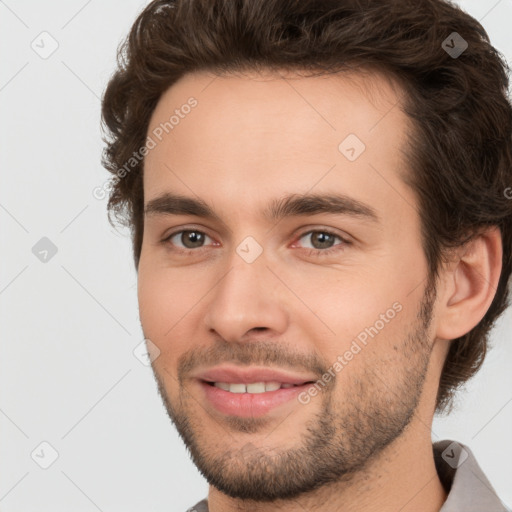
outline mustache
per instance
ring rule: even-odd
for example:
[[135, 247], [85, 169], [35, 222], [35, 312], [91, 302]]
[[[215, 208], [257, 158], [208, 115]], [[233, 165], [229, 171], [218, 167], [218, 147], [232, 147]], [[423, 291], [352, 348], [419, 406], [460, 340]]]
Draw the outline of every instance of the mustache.
[[305, 354], [279, 342], [258, 340], [247, 342], [216, 340], [213, 345], [207, 347], [201, 346], [196, 347], [184, 353], [177, 361], [178, 379], [180, 383], [197, 367], [205, 366], [209, 367], [225, 363], [236, 363], [242, 365], [254, 365], [272, 367], [277, 367], [282, 369], [297, 370], [312, 372], [320, 378], [329, 368], [316, 353], [312, 352]]

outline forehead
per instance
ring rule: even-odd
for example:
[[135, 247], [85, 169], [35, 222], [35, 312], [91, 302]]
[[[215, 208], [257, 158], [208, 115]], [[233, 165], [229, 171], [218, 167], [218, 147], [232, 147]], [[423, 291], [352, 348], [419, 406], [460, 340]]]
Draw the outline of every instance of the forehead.
[[[187, 195], [211, 196], [221, 187], [228, 194], [240, 195], [249, 190], [257, 190], [266, 195], [272, 191], [305, 192], [315, 186], [331, 189], [341, 182], [354, 191], [362, 186], [362, 178], [367, 193], [385, 181], [395, 180], [404, 169], [403, 148], [411, 124], [401, 109], [402, 90], [391, 80], [377, 73], [339, 74], [305, 77], [295, 73], [250, 73], [220, 76], [205, 72], [186, 74], [162, 95], [151, 118], [147, 134], [155, 140], [156, 146], [146, 155], [144, 170], [144, 193], [146, 201], [169, 188], [177, 189]], [[385, 194], [397, 195], [389, 190]], [[363, 197], [366, 191], [358, 190]]]
[[[251, 71], [243, 74], [218, 76], [207, 72], [187, 73], [162, 95], [151, 117], [148, 134], [162, 124], [169, 123], [172, 114], [183, 109], [187, 111], [172, 121], [172, 127], [162, 135], [171, 135], [170, 141], [175, 138], [193, 140], [191, 136], [196, 135], [199, 139], [207, 132], [210, 139], [228, 141], [226, 135], [239, 127], [246, 127], [250, 121], [255, 130], [268, 132], [286, 125], [289, 137], [297, 136], [302, 140], [314, 131], [320, 134], [330, 132], [338, 137], [347, 129], [358, 133], [363, 138], [375, 130], [386, 116], [387, 126], [391, 123], [402, 124], [408, 122], [399, 105], [403, 92], [391, 78], [374, 72], [346, 73], [306, 77], [296, 73], [260, 72]], [[183, 122], [188, 118], [200, 118], [201, 126], [194, 125], [192, 130], [186, 130], [190, 122]], [[190, 109], [186, 106], [192, 97], [197, 104]], [[236, 133], [239, 140], [245, 133]]]

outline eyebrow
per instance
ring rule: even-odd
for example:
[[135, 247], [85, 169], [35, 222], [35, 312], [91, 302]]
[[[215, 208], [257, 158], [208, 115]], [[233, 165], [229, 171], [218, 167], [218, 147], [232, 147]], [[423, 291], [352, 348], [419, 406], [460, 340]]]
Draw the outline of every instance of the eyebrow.
[[[286, 217], [313, 215], [324, 213], [349, 215], [378, 223], [380, 219], [376, 211], [370, 206], [346, 195], [340, 194], [310, 194], [304, 195], [292, 194], [282, 198], [273, 200], [263, 212], [264, 217], [268, 220], [274, 222]], [[224, 223], [208, 204], [203, 200], [170, 193], [165, 193], [147, 202], [144, 211], [145, 215], [190, 215], [209, 219]]]

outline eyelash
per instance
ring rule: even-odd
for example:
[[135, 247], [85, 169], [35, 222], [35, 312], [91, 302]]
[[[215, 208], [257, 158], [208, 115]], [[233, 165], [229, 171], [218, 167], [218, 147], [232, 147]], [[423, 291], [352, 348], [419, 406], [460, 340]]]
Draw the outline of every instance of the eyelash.
[[[314, 233], [318, 233], [327, 234], [340, 240], [342, 243], [326, 249], [311, 249], [305, 248], [309, 251], [308, 256], [322, 257], [330, 255], [335, 252], [342, 250], [344, 250], [344, 246], [352, 245], [349, 241], [338, 234], [327, 229], [317, 229], [303, 232], [297, 237], [297, 241], [307, 235], [310, 235]], [[204, 232], [200, 230], [192, 228], [175, 231], [162, 240], [162, 244], [171, 246], [173, 251], [183, 254], [189, 254], [192, 252], [203, 252], [201, 251], [207, 247], [200, 247], [196, 249], [186, 249], [174, 246], [170, 241], [176, 235], [186, 232], [192, 232], [199, 233], [208, 237], [212, 238]]]

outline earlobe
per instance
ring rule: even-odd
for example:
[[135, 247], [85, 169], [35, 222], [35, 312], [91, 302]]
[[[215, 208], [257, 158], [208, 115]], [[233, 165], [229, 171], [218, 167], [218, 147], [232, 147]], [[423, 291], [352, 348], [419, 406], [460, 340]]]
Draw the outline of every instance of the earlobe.
[[489, 308], [496, 293], [502, 266], [502, 243], [500, 230], [495, 226], [487, 229], [461, 249], [456, 259], [444, 272], [444, 283], [443, 294], [440, 298], [436, 336], [441, 339], [455, 339], [465, 334], [478, 324]]

